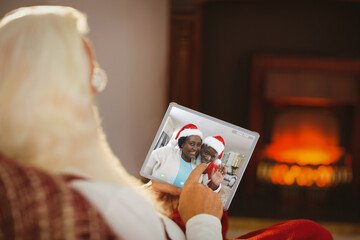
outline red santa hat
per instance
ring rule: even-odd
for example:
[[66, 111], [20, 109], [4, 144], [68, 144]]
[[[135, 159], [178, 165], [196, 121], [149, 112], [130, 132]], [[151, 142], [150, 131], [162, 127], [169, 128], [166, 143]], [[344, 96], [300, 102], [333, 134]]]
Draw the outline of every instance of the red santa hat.
[[180, 129], [175, 137], [175, 139], [172, 143], [172, 145], [176, 145], [178, 141], [181, 137], [187, 137], [192, 135], [199, 136], [202, 140], [202, 132], [198, 129], [196, 125], [192, 124], [187, 124]]
[[213, 148], [218, 154], [219, 155], [218, 159], [221, 159], [222, 157], [225, 146], [225, 144], [224, 139], [220, 136], [211, 136], [204, 139], [203, 144], [209, 145], [208, 146]]

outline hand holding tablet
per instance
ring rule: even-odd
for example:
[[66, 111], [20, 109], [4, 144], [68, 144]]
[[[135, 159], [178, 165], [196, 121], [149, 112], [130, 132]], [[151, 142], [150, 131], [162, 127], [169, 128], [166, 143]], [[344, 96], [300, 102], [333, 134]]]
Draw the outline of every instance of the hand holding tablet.
[[[166, 193], [178, 192], [176, 187], [183, 187], [188, 177], [200, 163], [205, 162], [207, 166], [199, 177], [198, 181], [219, 195], [225, 210], [228, 209], [238, 186], [258, 140], [259, 134], [187, 108], [171, 102], [167, 110], [142, 167], [140, 174], [145, 177], [157, 181], [153, 188]], [[165, 184], [171, 184], [168, 188]]]

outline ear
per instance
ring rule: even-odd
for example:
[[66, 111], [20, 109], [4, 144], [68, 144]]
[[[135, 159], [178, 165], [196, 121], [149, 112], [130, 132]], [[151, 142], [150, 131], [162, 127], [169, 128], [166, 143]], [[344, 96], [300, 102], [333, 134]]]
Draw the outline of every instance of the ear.
[[92, 84], [94, 71], [96, 64], [94, 53], [90, 42], [88, 38], [84, 37], [82, 38], [83, 42], [83, 45], [86, 53], [89, 59], [89, 65], [90, 71], [89, 78], [89, 82], [92, 94], [95, 95], [97, 92], [96, 87]]

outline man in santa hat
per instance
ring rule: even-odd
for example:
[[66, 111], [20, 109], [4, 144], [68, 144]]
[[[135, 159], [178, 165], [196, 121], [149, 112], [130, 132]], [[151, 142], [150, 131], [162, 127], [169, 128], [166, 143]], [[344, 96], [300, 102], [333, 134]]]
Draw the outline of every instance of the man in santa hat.
[[208, 165], [202, 176], [200, 180], [204, 185], [206, 185], [216, 192], [220, 192], [221, 188], [221, 183], [225, 177], [226, 171], [226, 167], [223, 165], [221, 165], [221, 159], [225, 147], [225, 143], [224, 139], [220, 136], [211, 136], [204, 139], [197, 161], [198, 164], [202, 163], [206, 163]]

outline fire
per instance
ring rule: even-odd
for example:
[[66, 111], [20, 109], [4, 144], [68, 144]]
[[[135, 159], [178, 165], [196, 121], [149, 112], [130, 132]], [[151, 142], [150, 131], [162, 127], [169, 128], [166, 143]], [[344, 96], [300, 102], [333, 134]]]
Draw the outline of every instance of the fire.
[[272, 134], [272, 143], [267, 146], [264, 150], [265, 159], [271, 159], [279, 164], [274, 165], [270, 175], [271, 182], [276, 184], [287, 185], [297, 184], [299, 186], [311, 186], [314, 184], [319, 187], [325, 187], [330, 185], [333, 174], [333, 167], [330, 165], [337, 162], [344, 154], [344, 149], [339, 146], [339, 132], [336, 118], [327, 111], [304, 109], [300, 109], [288, 111], [278, 115], [275, 122]]
[[325, 166], [323, 165], [317, 168], [305, 167], [294, 165], [290, 167], [285, 164], [277, 164], [274, 165], [271, 177], [271, 181], [276, 184], [285, 185], [292, 185], [295, 183], [299, 186], [304, 186], [311, 187], [314, 183], [319, 187], [326, 187], [331, 185], [333, 170], [332, 166]]
[[343, 153], [343, 149], [339, 147], [335, 146], [320, 146], [314, 147], [297, 145], [296, 147], [291, 145], [277, 144], [276, 143], [269, 146], [266, 150], [266, 156], [267, 156], [280, 162], [289, 163], [295, 163], [302, 166], [307, 165], [318, 165], [323, 164], [328, 165], [335, 162], [339, 160]]
[[339, 142], [339, 132], [337, 123], [335, 118], [328, 111], [302, 110], [292, 110], [279, 115], [275, 122], [272, 137], [272, 144], [270, 144], [266, 150], [266, 156], [280, 162], [291, 163], [295, 163], [299, 165], [316, 165], [323, 164], [327, 165], [338, 161], [340, 157], [343, 153], [343, 149], [338, 146]]

